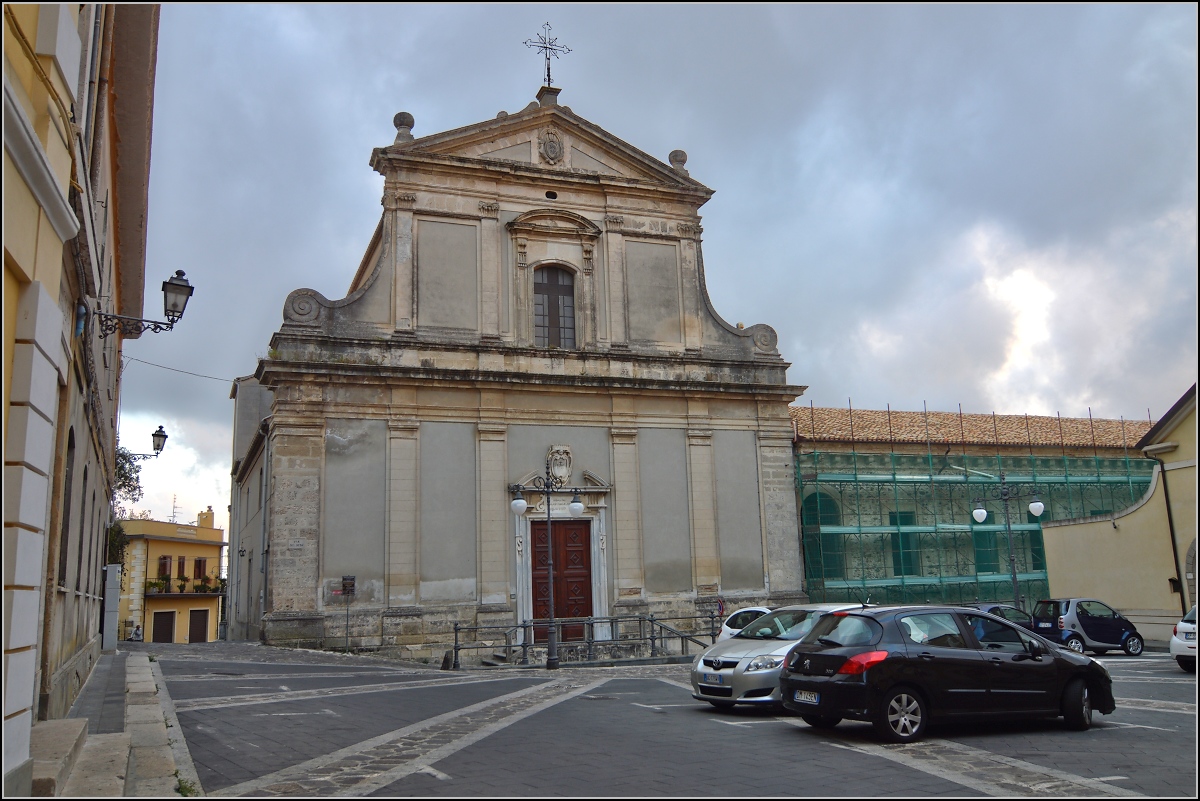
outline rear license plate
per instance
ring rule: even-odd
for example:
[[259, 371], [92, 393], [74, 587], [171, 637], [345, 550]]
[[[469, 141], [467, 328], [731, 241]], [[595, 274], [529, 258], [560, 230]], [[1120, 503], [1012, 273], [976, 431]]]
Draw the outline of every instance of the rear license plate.
[[1042, 628], [1049, 628], [1053, 625], [1052, 624], [1047, 622], [1039, 622], [1038, 624], [1037, 622], [1037, 627]]
[[723, 676], [718, 674], [704, 673], [704, 682], [711, 684], [723, 684]]
[[1185, 640], [1196, 640], [1196, 634], [1193, 630], [1193, 632], [1185, 632]]
[[806, 691], [800, 691], [798, 690], [794, 692], [794, 701], [798, 703], [802, 703], [817, 704], [819, 701], [819, 693]]

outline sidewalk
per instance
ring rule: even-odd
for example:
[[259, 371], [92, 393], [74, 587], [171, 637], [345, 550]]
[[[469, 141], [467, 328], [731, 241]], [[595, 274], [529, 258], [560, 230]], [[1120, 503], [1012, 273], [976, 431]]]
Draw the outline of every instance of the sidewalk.
[[46, 796], [91, 797], [133, 796], [156, 797], [199, 794], [199, 784], [187, 753], [163, 677], [147, 653], [103, 652], [66, 719], [41, 722], [34, 726], [30, 750], [34, 759], [34, 795]]

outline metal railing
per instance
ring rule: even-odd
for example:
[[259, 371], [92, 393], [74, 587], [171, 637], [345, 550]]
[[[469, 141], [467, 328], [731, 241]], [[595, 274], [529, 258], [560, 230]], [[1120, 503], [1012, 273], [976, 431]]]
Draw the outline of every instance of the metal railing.
[[[658, 657], [670, 650], [668, 644], [678, 640], [680, 654], [687, 655], [692, 644], [702, 649], [716, 642], [719, 631], [718, 617], [714, 612], [702, 615], [657, 618], [654, 614], [576, 618], [556, 618], [554, 622], [560, 646], [584, 646], [584, 661], [595, 660], [598, 645], [630, 645], [648, 643], [651, 657]], [[506, 662], [511, 661], [516, 649], [520, 649], [520, 665], [529, 665], [529, 648], [539, 647], [534, 640], [535, 628], [540, 636], [551, 623], [548, 619], [533, 619], [511, 626], [468, 626], [454, 622], [453, 669], [461, 669], [461, 651], [495, 650], [501, 647], [498, 643], [481, 641], [480, 632], [497, 631], [504, 639], [503, 649]], [[563, 636], [564, 627], [583, 627], [583, 640], [566, 640]], [[695, 621], [707, 622], [707, 631], [696, 631]]]

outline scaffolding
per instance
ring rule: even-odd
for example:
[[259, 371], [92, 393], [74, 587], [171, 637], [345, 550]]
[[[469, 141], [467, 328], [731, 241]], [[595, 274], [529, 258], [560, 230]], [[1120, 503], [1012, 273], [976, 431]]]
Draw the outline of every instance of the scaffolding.
[[[1008, 504], [1021, 606], [1049, 596], [1049, 585], [1042, 533], [1042, 522], [1115, 514], [1139, 502], [1150, 486], [1155, 462], [1150, 459], [1029, 455], [986, 456], [812, 451], [796, 455], [796, 481], [800, 504], [807, 591], [814, 602], [869, 601], [873, 603], [957, 603], [1013, 601], [1004, 510], [999, 495], [1002, 473], [1011, 492], [1021, 496], [1039, 496], [1046, 508], [1039, 519], [1028, 512], [1027, 501]], [[971, 514], [978, 498], [989, 513], [984, 523], [976, 525]]]

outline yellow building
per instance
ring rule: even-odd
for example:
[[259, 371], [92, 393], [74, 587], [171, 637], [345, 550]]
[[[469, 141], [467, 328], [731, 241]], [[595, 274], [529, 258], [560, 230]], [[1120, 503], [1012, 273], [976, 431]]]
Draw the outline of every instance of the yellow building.
[[101, 646], [102, 566], [113, 491], [122, 334], [103, 336], [96, 313], [142, 318], [145, 277], [146, 217], [159, 12], [158, 5], [5, 4], [3, 40], [3, 214], [4, 592], [3, 789], [6, 797], [30, 794], [33, 764], [29, 746], [34, 721], [65, 717], [98, 658]]
[[213, 527], [214, 514], [211, 506], [198, 515], [196, 526], [149, 520], [129, 520], [121, 521], [130, 542], [126, 550], [119, 607], [120, 639], [127, 639], [137, 626], [141, 626], [145, 641], [183, 643], [211, 642], [217, 639], [222, 583], [220, 578], [224, 532]]
[[1196, 388], [1194, 384], [1136, 444], [1136, 449], [1157, 462], [1149, 489], [1136, 504], [1115, 514], [1045, 524], [1046, 559], [1050, 569], [1050, 590], [1053, 597], [1093, 597], [1106, 601], [1132, 620], [1147, 640], [1169, 640], [1172, 626], [1196, 601], [1195, 565], [1197, 528], [1196, 467]]

